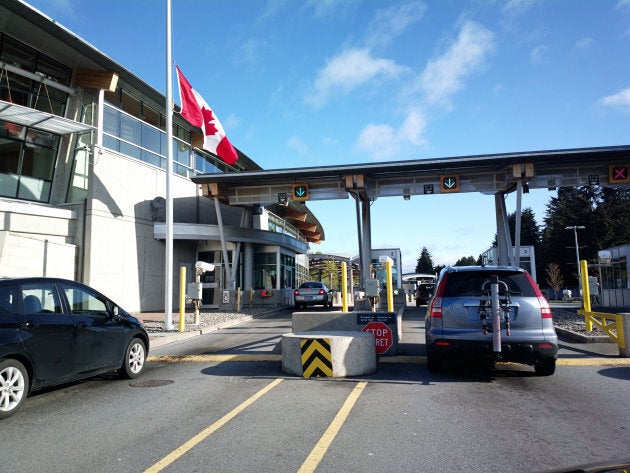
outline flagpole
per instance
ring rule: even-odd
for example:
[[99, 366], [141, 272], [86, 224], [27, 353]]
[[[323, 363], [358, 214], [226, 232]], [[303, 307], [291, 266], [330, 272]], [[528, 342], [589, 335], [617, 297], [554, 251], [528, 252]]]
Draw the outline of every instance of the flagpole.
[[173, 202], [171, 193], [173, 160], [173, 126], [172, 73], [171, 8], [171, 0], [167, 0], [166, 31], [167, 31], [166, 58], [166, 130], [167, 152], [166, 175], [166, 229], [165, 252], [165, 296], [164, 300], [165, 316], [165, 330], [173, 330], [172, 313], [173, 264], [173, 215], [172, 206]]

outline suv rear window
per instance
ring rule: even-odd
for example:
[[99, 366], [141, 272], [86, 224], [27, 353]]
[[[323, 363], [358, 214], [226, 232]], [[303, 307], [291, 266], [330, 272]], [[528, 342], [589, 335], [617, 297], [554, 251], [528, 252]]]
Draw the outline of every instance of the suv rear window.
[[[482, 287], [485, 281], [489, 281], [493, 275], [499, 275], [499, 280], [507, 283], [511, 296], [536, 297], [535, 292], [524, 273], [516, 271], [500, 271], [496, 272], [488, 271], [464, 271], [449, 273], [446, 282], [444, 297], [463, 297], [467, 296], [478, 297], [483, 294]], [[489, 282], [486, 286], [486, 291], [490, 290]]]

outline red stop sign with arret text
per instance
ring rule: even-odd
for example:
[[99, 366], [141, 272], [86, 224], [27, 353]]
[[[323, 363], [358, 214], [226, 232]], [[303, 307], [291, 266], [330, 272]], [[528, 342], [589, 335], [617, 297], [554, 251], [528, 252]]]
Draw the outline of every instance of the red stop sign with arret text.
[[370, 332], [374, 334], [375, 340], [375, 346], [377, 354], [383, 354], [392, 346], [393, 342], [393, 335], [392, 331], [385, 323], [381, 322], [370, 322], [360, 331], [365, 332]]

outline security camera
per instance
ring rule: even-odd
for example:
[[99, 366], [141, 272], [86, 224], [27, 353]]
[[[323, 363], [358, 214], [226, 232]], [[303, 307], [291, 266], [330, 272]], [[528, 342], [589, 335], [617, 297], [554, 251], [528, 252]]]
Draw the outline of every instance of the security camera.
[[201, 261], [197, 261], [195, 264], [195, 268], [204, 271], [214, 271], [215, 267], [215, 265]]

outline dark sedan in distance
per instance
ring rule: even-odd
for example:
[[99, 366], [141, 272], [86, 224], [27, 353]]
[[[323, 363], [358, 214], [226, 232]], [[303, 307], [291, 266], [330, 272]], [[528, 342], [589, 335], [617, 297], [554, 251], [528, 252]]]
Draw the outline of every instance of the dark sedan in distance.
[[23, 404], [30, 392], [45, 387], [77, 380], [116, 370], [121, 378], [135, 378], [140, 374], [144, 366], [149, 347], [149, 336], [139, 320], [129, 314], [108, 298], [92, 288], [77, 282], [62, 279], [41, 277], [0, 280], [0, 420], [13, 415]]

